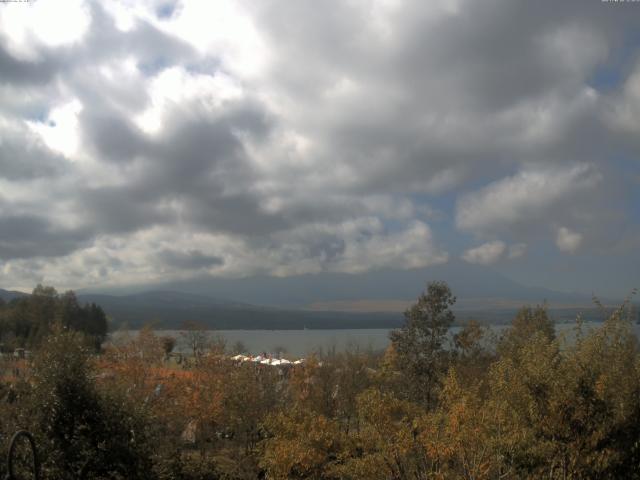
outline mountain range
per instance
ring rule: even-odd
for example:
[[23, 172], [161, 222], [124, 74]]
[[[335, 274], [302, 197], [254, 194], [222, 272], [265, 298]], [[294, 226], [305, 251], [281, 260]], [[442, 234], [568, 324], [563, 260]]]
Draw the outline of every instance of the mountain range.
[[29, 294], [23, 292], [17, 291], [8, 290], [0, 289], [0, 299], [6, 301], [4, 302], [8, 302], [16, 298], [20, 298]]
[[344, 306], [350, 302], [388, 300], [410, 302], [415, 300], [429, 281], [446, 281], [461, 303], [472, 305], [476, 308], [506, 303], [540, 303], [544, 301], [559, 305], [591, 305], [592, 294], [561, 292], [539, 287], [526, 286], [514, 281], [491, 268], [459, 261], [451, 261], [446, 264], [417, 269], [405, 270], [383, 269], [358, 274], [336, 273], [324, 273], [300, 275], [286, 277], [256, 276], [241, 278], [228, 278], [201, 276], [187, 280], [86, 291], [96, 293], [128, 294], [153, 290], [178, 291], [224, 299], [234, 302], [283, 308], [308, 309], [319, 304], [327, 305], [336, 302]]
[[[399, 326], [403, 319], [402, 312], [413, 303], [429, 281], [441, 280], [447, 282], [458, 299], [454, 309], [460, 322], [472, 318], [488, 323], [507, 323], [521, 305], [546, 302], [551, 313], [558, 320], [570, 320], [581, 312], [589, 319], [601, 319], [602, 313], [594, 309], [591, 295], [553, 291], [545, 288], [524, 286], [487, 267], [454, 261], [444, 265], [412, 270], [381, 270], [358, 274], [324, 273], [284, 277], [257, 276], [237, 279], [201, 277], [186, 281], [78, 291], [79, 300], [84, 303], [92, 302], [102, 306], [115, 327], [125, 324], [134, 329], [150, 323], [157, 328], [179, 328], [186, 321], [197, 322], [210, 328], [227, 329], [368, 328], [391, 328]], [[0, 289], [0, 298], [10, 300], [25, 293]], [[603, 303], [616, 304], [620, 300], [602, 299]]]

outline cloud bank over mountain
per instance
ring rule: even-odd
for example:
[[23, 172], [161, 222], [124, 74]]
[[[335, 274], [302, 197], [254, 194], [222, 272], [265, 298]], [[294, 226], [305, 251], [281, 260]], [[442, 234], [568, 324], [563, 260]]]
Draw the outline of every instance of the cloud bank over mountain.
[[590, 275], [617, 276], [601, 284], [616, 290], [638, 279], [640, 235], [640, 55], [638, 5], [594, 2], [446, 1], [363, 0], [354, 2], [269, 1], [69, 1], [43, 1], [0, 5], [0, 285], [23, 289], [40, 281], [65, 287], [160, 283], [199, 277], [284, 276], [321, 272], [356, 273], [385, 268], [410, 269], [441, 265], [454, 258], [497, 267], [531, 285], [577, 281], [574, 289], [589, 289], [580, 281]]

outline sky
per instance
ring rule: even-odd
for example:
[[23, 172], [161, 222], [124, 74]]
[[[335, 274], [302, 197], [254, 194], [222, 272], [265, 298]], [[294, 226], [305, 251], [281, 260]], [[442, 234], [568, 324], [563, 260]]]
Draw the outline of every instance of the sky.
[[457, 261], [486, 266], [524, 284], [564, 290], [622, 295], [640, 283], [640, 2], [485, 0], [347, 0], [129, 1], [36, 0], [0, 5], [0, 287], [30, 289], [37, 283], [73, 288], [149, 284], [200, 277], [288, 276], [323, 272], [362, 273], [384, 269], [415, 269]]

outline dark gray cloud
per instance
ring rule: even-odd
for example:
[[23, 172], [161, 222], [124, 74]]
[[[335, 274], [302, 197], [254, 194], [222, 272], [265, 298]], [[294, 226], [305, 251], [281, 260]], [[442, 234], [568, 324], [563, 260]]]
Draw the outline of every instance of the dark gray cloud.
[[[114, 58], [131, 56], [137, 59], [141, 64], [150, 65], [156, 64], [159, 68], [179, 62], [186, 62], [196, 58], [196, 52], [188, 43], [176, 37], [162, 31], [145, 19], [138, 19], [134, 27], [126, 31], [117, 28], [113, 18], [99, 2], [90, 2], [91, 28], [81, 44], [76, 46], [76, 53], [82, 57], [78, 60], [92, 62]], [[155, 69], [151, 70], [147, 73], [154, 73]]]
[[42, 216], [28, 215], [9, 215], [0, 217], [0, 258], [7, 260], [19, 258], [29, 258], [38, 256], [53, 257], [68, 254], [81, 247], [91, 240], [92, 236], [90, 231], [84, 228], [76, 229], [66, 229], [56, 225]]
[[203, 111], [195, 104], [182, 106], [170, 112], [170, 124], [159, 138], [148, 137], [124, 117], [115, 115], [110, 118], [83, 116], [82, 129], [88, 144], [94, 145], [97, 158], [107, 162], [138, 162], [134, 172], [122, 174], [125, 181], [117, 186], [81, 190], [79, 204], [86, 212], [86, 218], [95, 220], [96, 228], [106, 232], [134, 231], [157, 223], [173, 223], [179, 216], [167, 205], [174, 202], [180, 205], [180, 219], [209, 231], [248, 234], [269, 232], [285, 227], [284, 220], [262, 210], [259, 196], [250, 191], [255, 175], [247, 159], [241, 136], [247, 135], [258, 140], [264, 139], [269, 128], [264, 111], [256, 104], [237, 105], [217, 116]]
[[[309, 98], [318, 105], [304, 120], [332, 146], [330, 161], [348, 161], [369, 170], [360, 180], [366, 189], [387, 185], [406, 186], [408, 178], [428, 178], [457, 164], [473, 173], [497, 173], [523, 161], [575, 161], [580, 154], [594, 157], [603, 152], [606, 134], [594, 110], [566, 120], [558, 126], [570, 134], [535, 142], [518, 141], [524, 130], [543, 119], [535, 115], [536, 109], [558, 107], [559, 112], [549, 111], [547, 115], [556, 115], [584, 88], [597, 67], [605, 62], [612, 50], [619, 48], [639, 21], [624, 7], [618, 10], [598, 3], [566, 2], [560, 7], [549, 2], [462, 2], [450, 12], [438, 4], [400, 2], [397, 11], [381, 12], [382, 34], [372, 27], [369, 10], [334, 1], [323, 14], [310, 2], [300, 2], [292, 9], [277, 1], [262, 6], [260, 18], [282, 60], [300, 59], [298, 69], [281, 68], [275, 76], [283, 94], [295, 98]], [[345, 78], [354, 82], [354, 89], [363, 88], [361, 103], [345, 105], [322, 97]], [[518, 117], [510, 111], [520, 108], [531, 116]], [[332, 115], [326, 122], [317, 121], [317, 116]]]
[[44, 177], [56, 177], [68, 169], [66, 163], [62, 157], [45, 146], [33, 132], [24, 129], [20, 131], [6, 130], [0, 133], [0, 177], [12, 181], [21, 181]]
[[50, 82], [52, 79], [66, 64], [64, 56], [61, 58], [56, 56], [54, 51], [46, 51], [43, 58], [33, 61], [18, 59], [8, 52], [7, 49], [0, 45], [0, 84], [40, 85]]
[[113, 111], [100, 111], [85, 109], [80, 116], [80, 122], [83, 134], [87, 147], [93, 147], [95, 155], [106, 160], [116, 162], [131, 162], [148, 149], [146, 140], [141, 132], [134, 126], [130, 120], [123, 115]]
[[185, 252], [165, 249], [158, 253], [158, 257], [162, 263], [168, 266], [182, 270], [195, 270], [217, 266], [220, 266], [224, 264], [224, 259], [218, 256], [204, 254], [203, 252], [196, 250], [189, 250]]
[[91, 189], [80, 189], [77, 193], [77, 211], [82, 214], [87, 224], [92, 225], [96, 232], [100, 232], [104, 234], [116, 234], [133, 232], [157, 224], [175, 223], [175, 213], [159, 205], [159, 198], [152, 198], [129, 186], [125, 188], [106, 187]]

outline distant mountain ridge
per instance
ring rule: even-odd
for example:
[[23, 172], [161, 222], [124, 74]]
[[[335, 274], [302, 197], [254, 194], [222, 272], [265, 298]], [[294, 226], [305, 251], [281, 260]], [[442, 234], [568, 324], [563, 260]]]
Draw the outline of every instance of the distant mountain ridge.
[[[522, 285], [488, 267], [470, 264], [460, 261], [452, 261], [446, 264], [411, 270], [383, 269], [359, 274], [337, 273], [324, 273], [300, 275], [287, 277], [256, 276], [241, 278], [202, 277], [182, 281], [168, 282], [151, 287], [229, 299], [236, 302], [284, 308], [307, 308], [318, 303], [370, 300], [396, 300], [413, 301], [422, 292], [429, 281], [446, 281], [458, 299], [492, 299], [513, 301], [523, 303], [541, 303], [546, 300], [551, 303], [572, 304], [591, 304], [591, 294], [559, 292], [541, 287], [531, 287]], [[119, 293], [132, 293], [130, 289], [114, 289]], [[138, 291], [148, 290], [149, 286], [137, 286]]]
[[23, 292], [0, 289], [0, 299], [4, 300], [4, 301], [8, 302], [16, 298], [20, 298], [29, 294]]
[[[157, 329], [182, 329], [187, 321], [196, 322], [206, 328], [229, 330], [262, 330], [323, 329], [395, 328], [402, 325], [404, 320], [402, 307], [395, 311], [373, 312], [329, 310], [308, 310], [259, 306], [214, 298], [208, 296], [175, 291], [146, 291], [123, 296], [107, 295], [78, 295], [80, 303], [94, 302], [101, 305], [112, 321], [112, 327], [139, 328], [144, 325], [150, 325]], [[472, 318], [486, 324], [508, 324], [522, 304], [516, 302], [485, 305], [462, 301], [454, 309], [458, 323], [463, 323]], [[587, 304], [581, 306], [559, 307], [549, 306], [551, 317], [559, 321], [572, 321], [580, 312], [585, 320], [604, 320], [602, 313], [591, 305]]]
[[101, 294], [81, 294], [77, 296], [81, 303], [92, 302], [99, 304], [111, 319], [113, 327], [138, 328], [146, 324], [159, 329], [181, 329], [186, 322], [194, 322], [206, 328], [225, 329], [300, 329], [304, 328], [321, 329], [362, 328], [394, 328], [402, 324], [402, 316], [398, 313], [381, 313], [355, 314], [347, 312], [315, 312], [259, 306], [184, 292], [160, 290], [143, 292], [120, 296]]
[[204, 306], [214, 306], [230, 308], [250, 309], [259, 308], [249, 304], [203, 295], [171, 290], [149, 290], [151, 291], [139, 292], [126, 295], [115, 296], [117, 295], [82, 293], [78, 294], [78, 298], [84, 302], [117, 304], [118, 303], [130, 305], [148, 306], [177, 305], [185, 309], [194, 308]]
[[[148, 323], [160, 328], [179, 328], [184, 321], [197, 321], [210, 328], [227, 329], [367, 328], [393, 328], [402, 324], [404, 308], [414, 302], [429, 281], [446, 281], [459, 300], [454, 308], [459, 322], [474, 318], [487, 323], [508, 323], [520, 306], [548, 302], [550, 312], [558, 320], [571, 320], [580, 311], [592, 319], [602, 319], [593, 307], [591, 295], [559, 292], [539, 287], [524, 286], [487, 267], [452, 261], [445, 265], [413, 270], [381, 270], [359, 274], [326, 273], [281, 277], [260, 276], [234, 279], [207, 277], [179, 282], [167, 282], [163, 285], [128, 287], [91, 292], [81, 290], [77, 292], [80, 303], [95, 303], [103, 307], [115, 327], [125, 323], [134, 329]], [[0, 297], [9, 300], [25, 293], [0, 290]], [[603, 304], [616, 304], [620, 302], [601, 298]]]
[[[111, 321], [111, 329], [123, 327], [136, 329], [148, 324], [157, 329], [181, 329], [185, 322], [194, 322], [210, 329], [267, 329], [280, 330], [309, 328], [314, 329], [369, 328], [395, 328], [402, 324], [402, 316], [398, 313], [379, 313], [357, 314], [346, 312], [313, 312], [258, 306], [185, 292], [162, 290], [154, 290], [124, 295], [113, 295], [96, 293], [76, 295], [80, 304], [95, 303], [102, 307]], [[21, 292], [11, 292], [0, 289], [0, 295], [8, 301], [29, 294]]]

